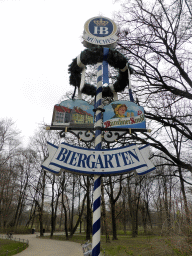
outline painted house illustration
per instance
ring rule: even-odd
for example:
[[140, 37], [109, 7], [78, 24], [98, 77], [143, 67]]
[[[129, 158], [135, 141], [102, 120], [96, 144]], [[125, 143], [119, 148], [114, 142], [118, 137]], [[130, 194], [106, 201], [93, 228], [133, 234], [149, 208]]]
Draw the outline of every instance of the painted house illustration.
[[87, 124], [85, 125], [93, 124], [93, 115], [83, 110], [79, 107], [73, 107], [73, 109], [59, 105], [55, 105], [54, 108], [52, 121], [52, 125], [80, 125]]
[[60, 105], [55, 105], [54, 108], [52, 122], [53, 125], [60, 125], [69, 124], [71, 120], [71, 109]]
[[80, 108], [81, 107], [74, 107], [71, 112], [71, 123], [78, 124], [86, 124], [93, 123], [93, 116]]

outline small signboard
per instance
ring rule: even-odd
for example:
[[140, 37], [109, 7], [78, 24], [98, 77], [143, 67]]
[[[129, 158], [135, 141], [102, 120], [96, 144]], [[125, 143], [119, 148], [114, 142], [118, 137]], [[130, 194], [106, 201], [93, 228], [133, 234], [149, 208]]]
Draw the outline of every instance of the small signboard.
[[116, 42], [118, 38], [116, 35], [117, 31], [117, 27], [115, 23], [110, 19], [102, 16], [98, 16], [90, 19], [86, 22], [84, 28], [84, 32], [83, 37], [84, 41], [83, 43], [85, 47], [91, 47], [94, 45], [106, 46], [106, 47], [110, 48], [114, 48], [116, 44]]
[[61, 103], [54, 106], [52, 121], [52, 126], [73, 127], [81, 127], [93, 128], [94, 118], [94, 111], [93, 113], [94, 106], [91, 105], [87, 102], [83, 100], [66, 100], [61, 102]]
[[146, 124], [144, 114], [144, 108], [132, 102], [126, 101], [115, 101], [104, 107], [105, 113], [104, 111], [103, 120], [104, 128], [114, 128], [112, 127], [121, 128], [135, 128], [146, 129]]

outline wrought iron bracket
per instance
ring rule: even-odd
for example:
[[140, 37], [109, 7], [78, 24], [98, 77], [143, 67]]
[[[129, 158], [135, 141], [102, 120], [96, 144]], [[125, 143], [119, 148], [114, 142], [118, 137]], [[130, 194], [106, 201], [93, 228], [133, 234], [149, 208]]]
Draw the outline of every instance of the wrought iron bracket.
[[[80, 140], [84, 142], [94, 142], [95, 132], [98, 128], [98, 127], [90, 128], [70, 127], [70, 128], [66, 126], [65, 127], [61, 126], [48, 126], [47, 125], [46, 130], [61, 130], [60, 135], [60, 137], [65, 137], [65, 133], [68, 132], [72, 133], [73, 134]], [[151, 130], [149, 129], [145, 129], [119, 128], [106, 128], [100, 127], [99, 128], [102, 132], [102, 136], [104, 141], [108, 143], [112, 143], [116, 141], [124, 135], [127, 134], [129, 134], [137, 132], [151, 132]]]

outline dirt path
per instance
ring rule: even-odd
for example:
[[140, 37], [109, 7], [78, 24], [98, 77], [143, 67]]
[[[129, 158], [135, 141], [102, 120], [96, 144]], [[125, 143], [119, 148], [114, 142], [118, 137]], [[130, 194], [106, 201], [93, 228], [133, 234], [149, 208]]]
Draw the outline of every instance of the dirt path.
[[80, 244], [68, 241], [60, 241], [48, 239], [42, 239], [35, 237], [39, 234], [33, 234], [29, 235], [14, 235], [13, 237], [29, 240], [29, 246], [26, 250], [16, 255], [23, 256], [83, 256], [83, 253], [82, 248]]

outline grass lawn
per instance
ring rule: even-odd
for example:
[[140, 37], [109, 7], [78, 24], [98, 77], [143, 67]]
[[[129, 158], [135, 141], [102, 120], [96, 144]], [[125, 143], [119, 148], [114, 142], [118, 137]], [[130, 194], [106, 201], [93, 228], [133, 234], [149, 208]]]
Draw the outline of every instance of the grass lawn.
[[[133, 238], [130, 236], [122, 236], [118, 235], [118, 240], [113, 240], [109, 243], [105, 243], [105, 238], [103, 235], [101, 238], [101, 251], [104, 253], [105, 250], [105, 256], [123, 256], [127, 255], [138, 256], [192, 256], [192, 250], [190, 245], [186, 243], [183, 237], [175, 236], [164, 237], [156, 236], [140, 236]], [[77, 242], [82, 244], [85, 243], [85, 235], [74, 235], [69, 241]], [[57, 235], [52, 238], [54, 239], [61, 240], [65, 240], [65, 236]], [[48, 238], [47, 236], [43, 238]]]
[[[6, 256], [4, 255], [8, 256], [15, 255], [15, 254], [20, 252], [24, 250], [25, 248], [26, 250], [27, 244], [22, 243], [20, 242], [16, 242], [11, 240], [5, 239], [0, 239], [0, 255], [2, 256]], [[8, 252], [6, 255], [7, 250]]]

